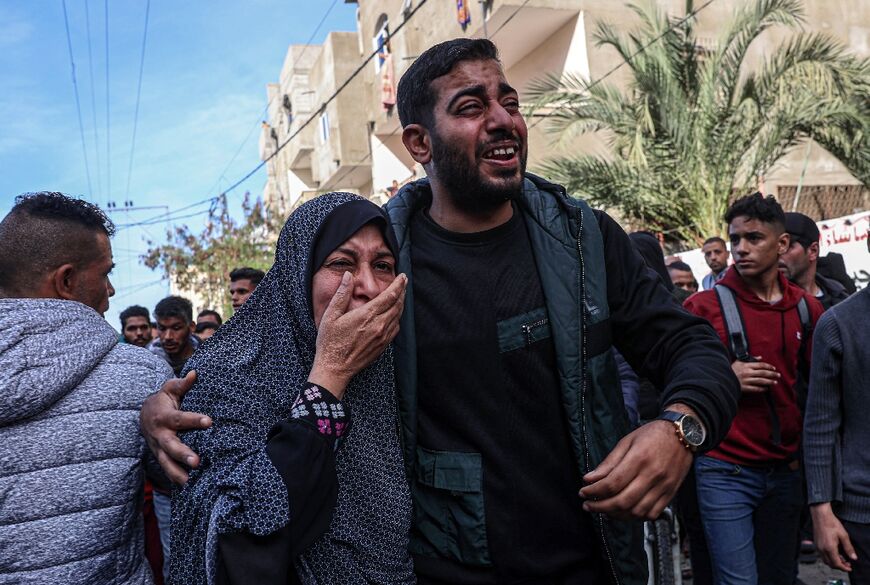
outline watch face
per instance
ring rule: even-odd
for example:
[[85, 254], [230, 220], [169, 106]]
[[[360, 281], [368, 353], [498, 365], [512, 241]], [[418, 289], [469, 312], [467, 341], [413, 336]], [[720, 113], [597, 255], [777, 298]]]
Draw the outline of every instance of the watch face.
[[690, 416], [686, 416], [682, 418], [681, 424], [681, 428], [685, 440], [691, 445], [695, 447], [699, 446], [704, 442], [705, 436], [705, 432], [698, 420]]

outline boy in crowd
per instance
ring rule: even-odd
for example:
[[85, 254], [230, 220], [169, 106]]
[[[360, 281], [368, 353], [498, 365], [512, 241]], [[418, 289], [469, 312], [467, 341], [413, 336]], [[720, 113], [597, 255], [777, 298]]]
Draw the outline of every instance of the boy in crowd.
[[789, 236], [785, 231], [785, 214], [775, 199], [758, 193], [736, 200], [725, 214], [735, 266], [710, 290], [691, 296], [685, 303], [685, 309], [709, 320], [732, 355], [732, 368], [740, 382], [742, 392], [736, 417], [725, 439], [715, 448], [695, 461], [699, 507], [712, 559], [715, 582], [721, 585], [766, 583], [778, 585], [793, 585], [795, 550], [803, 497], [798, 457], [801, 434], [801, 417], [796, 390], [801, 375], [806, 379], [810, 353], [811, 328], [823, 311], [819, 302], [779, 273], [779, 258], [789, 248]]
[[193, 335], [195, 326], [192, 315], [192, 305], [187, 299], [177, 296], [171, 296], [165, 298], [158, 303], [154, 311], [157, 321], [159, 338], [151, 343], [149, 347], [152, 352], [166, 360], [173, 369], [176, 376], [180, 374], [188, 359], [198, 347], [200, 341]]
[[265, 276], [265, 273], [261, 270], [249, 267], [237, 268], [230, 272], [230, 292], [233, 309], [236, 312], [247, 300]]
[[148, 309], [137, 305], [133, 305], [121, 312], [120, 317], [123, 338], [126, 343], [140, 347], [146, 347], [152, 340], [150, 319], [150, 315]]

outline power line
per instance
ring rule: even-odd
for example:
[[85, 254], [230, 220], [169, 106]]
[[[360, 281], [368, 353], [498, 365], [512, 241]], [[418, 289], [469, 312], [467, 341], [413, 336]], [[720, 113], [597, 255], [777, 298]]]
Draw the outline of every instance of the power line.
[[[298, 129], [289, 136], [264, 160], [225, 190], [218, 196], [208, 197], [170, 213], [161, 214], [139, 222], [117, 226], [119, 230], [138, 226], [170, 221], [174, 221], [204, 214], [210, 210], [204, 210], [180, 217], [173, 215], [182, 211], [207, 203], [215, 203], [219, 198], [228, 194], [246, 181], [270, 161], [308, 126], [312, 123], [315, 119], [340, 93], [344, 91], [356, 76], [360, 74], [372, 59], [379, 54], [379, 49], [374, 49], [349, 76], [319, 107], [311, 116], [302, 123]], [[395, 29], [387, 35], [386, 43], [401, 30], [429, 0], [421, 0]]]
[[[273, 95], [268, 101], [263, 111], [257, 118], [244, 139], [213, 185], [207, 192], [212, 192], [219, 186], [221, 179], [225, 178], [225, 174], [249, 140], [255, 129], [260, 126], [262, 120], [267, 117], [268, 111], [275, 97]], [[328, 8], [315, 28], [306, 41], [301, 52], [296, 58], [291, 66], [291, 70], [300, 61], [322, 26], [339, 0], [334, 0]]]
[[[116, 230], [127, 229], [134, 227], [148, 226], [171, 221], [176, 221], [190, 218], [205, 214], [212, 210], [211, 209], [194, 212], [186, 215], [170, 217], [157, 217], [136, 222], [125, 224], [116, 225]], [[188, 206], [171, 213], [177, 213], [190, 207]], [[202, 204], [204, 202], [200, 202], [197, 204]], [[193, 203], [193, 206], [198, 205]]]
[[112, 297], [113, 301], [117, 301], [130, 296], [141, 291], [162, 283], [166, 280], [163, 278], [149, 282], [136, 283], [117, 290], [125, 290], [127, 291], [121, 294], [117, 294]]
[[[223, 194], [227, 194], [246, 181], [277, 155], [280, 151], [305, 129], [308, 125], [312, 123], [317, 116], [325, 110], [326, 106], [334, 100], [367, 65], [373, 58], [379, 54], [380, 49], [376, 48], [373, 52], [369, 54], [357, 68], [320, 106], [317, 111], [310, 116], [305, 122], [283, 142], [264, 160], [254, 167], [254, 168], [224, 191]], [[395, 30], [389, 33], [385, 42], [389, 42], [410, 20], [428, 0], [421, 0], [412, 10], [402, 22], [397, 26]]]
[[107, 201], [112, 197], [111, 188], [111, 149], [110, 102], [110, 60], [109, 37], [109, 0], [105, 0], [105, 48], [106, 54], [105, 75], [106, 97], [106, 145], [107, 153], [106, 157], [107, 175], [107, 194], [106, 192]]
[[126, 188], [125, 193], [125, 200], [129, 200], [129, 195], [133, 164], [134, 158], [136, 139], [138, 121], [141, 93], [146, 45], [150, 7], [150, 0], [146, 0], [146, 5], [144, 30], [143, 34], [140, 61], [139, 75], [137, 87], [137, 91], [131, 147]]
[[491, 36], [490, 39], [496, 36], [514, 17], [528, 4], [530, 0], [525, 0], [522, 5], [519, 6], [496, 30]]
[[93, 191], [92, 189], [86, 143], [84, 133], [76, 74], [75, 65], [71, 40], [66, 4], [65, 0], [62, 0], [65, 27], [71, 66], [71, 73], [78, 119], [84, 159], [86, 168], [86, 173], [89, 195], [92, 196]]
[[97, 177], [97, 197], [98, 201], [102, 201], [102, 176], [100, 159], [99, 140], [95, 100], [96, 101], [95, 93], [93, 67], [93, 59], [92, 55], [89, 10], [89, 1], [85, 0], [85, 9], [88, 55], [89, 77], [91, 96], [91, 103], [94, 137]]
[[[608, 71], [601, 77], [590, 84], [585, 88], [587, 92], [602, 82], [607, 78], [636, 57], [647, 50], [651, 46], [663, 38], [668, 34], [677, 28], [682, 26], [691, 19], [714, 2], [714, 0], [709, 0], [698, 8], [691, 11], [683, 18], [673, 23], [659, 35], [648, 42]], [[538, 120], [528, 127], [533, 128], [551, 115], [549, 114], [534, 115]]]
[[[163, 214], [139, 222], [118, 226], [117, 229], [123, 229], [145, 225], [188, 218], [204, 214], [211, 210], [204, 210], [181, 217], [175, 217], [174, 214], [207, 203], [214, 203], [221, 197], [229, 193], [245, 182], [270, 161], [286, 146], [295, 138], [334, 100], [367, 65], [379, 53], [379, 49], [374, 49], [338, 88], [329, 96], [311, 116], [302, 123], [298, 129], [289, 136], [264, 160], [259, 163], [250, 171], [217, 196], [209, 197], [191, 204], [171, 213]], [[417, 5], [396, 28], [396, 29], [388, 34], [387, 42], [402, 29], [428, 0], [421, 0]]]

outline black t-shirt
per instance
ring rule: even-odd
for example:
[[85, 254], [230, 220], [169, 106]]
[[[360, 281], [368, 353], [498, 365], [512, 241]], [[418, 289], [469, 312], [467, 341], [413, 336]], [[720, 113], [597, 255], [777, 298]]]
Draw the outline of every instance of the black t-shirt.
[[[417, 213], [411, 225], [414, 307], [418, 368], [418, 446], [437, 451], [473, 452], [482, 454], [484, 501], [489, 552], [495, 570], [482, 571], [422, 558], [416, 562], [417, 574], [443, 582], [468, 583], [554, 582], [575, 576], [590, 577], [590, 569], [600, 565], [591, 517], [582, 510], [578, 492], [582, 484], [563, 405], [552, 338], [547, 335], [545, 302], [524, 220], [516, 210], [511, 221], [486, 232], [462, 234], [445, 231], [424, 213]], [[519, 344], [505, 341], [505, 330], [530, 325], [534, 333]]]

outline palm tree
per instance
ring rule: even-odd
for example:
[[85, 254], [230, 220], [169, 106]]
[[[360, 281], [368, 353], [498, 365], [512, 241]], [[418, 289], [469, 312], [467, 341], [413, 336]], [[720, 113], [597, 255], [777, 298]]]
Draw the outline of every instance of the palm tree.
[[694, 34], [693, 17], [673, 22], [653, 8], [632, 7], [642, 21], [639, 28], [625, 37], [605, 22], [598, 25], [595, 35], [599, 45], [614, 47], [630, 70], [630, 80], [624, 91], [606, 81], [596, 82], [572, 75], [546, 77], [533, 83], [530, 91], [535, 115], [543, 116], [561, 140], [571, 140], [579, 134], [597, 132], [609, 142], [611, 157], [576, 155], [550, 159], [541, 170], [595, 204], [616, 209], [629, 221], [671, 234], [675, 238], [694, 245], [723, 230], [722, 217], [733, 195], [752, 192], [758, 176], [764, 176], [789, 150], [811, 137], [842, 161], [852, 173], [867, 185], [870, 173], [870, 61], [852, 56], [841, 43], [825, 35], [796, 32], [756, 67], [746, 62], [750, 46], [766, 29], [778, 24], [797, 30], [804, 18], [800, 0], [755, 0], [740, 9], [713, 49], [704, 49]]

